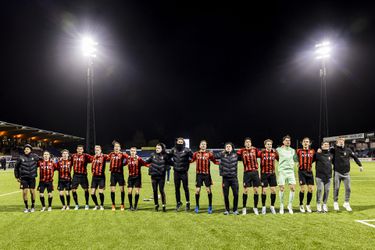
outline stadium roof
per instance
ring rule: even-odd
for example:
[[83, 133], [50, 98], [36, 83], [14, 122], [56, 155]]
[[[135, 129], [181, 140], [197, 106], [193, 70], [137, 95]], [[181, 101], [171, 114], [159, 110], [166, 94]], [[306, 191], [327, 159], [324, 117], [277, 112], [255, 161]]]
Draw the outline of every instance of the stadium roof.
[[10, 138], [16, 138], [29, 139], [37, 141], [50, 141], [54, 143], [60, 143], [69, 142], [80, 141], [84, 140], [84, 138], [66, 134], [41, 129], [37, 128], [31, 127], [0, 121], [0, 137], [6, 136]]

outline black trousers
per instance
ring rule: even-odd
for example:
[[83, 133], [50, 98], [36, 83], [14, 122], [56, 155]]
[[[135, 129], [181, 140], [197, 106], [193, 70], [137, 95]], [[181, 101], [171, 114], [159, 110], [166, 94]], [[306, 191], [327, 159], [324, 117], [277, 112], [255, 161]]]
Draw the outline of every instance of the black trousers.
[[162, 204], [166, 204], [166, 197], [164, 189], [165, 183], [165, 176], [156, 177], [152, 176], [154, 177], [151, 177], [153, 192], [154, 200], [154, 204], [156, 205], [160, 204], [158, 202], [158, 187], [161, 195], [162, 203]]
[[233, 196], [233, 211], [237, 211], [238, 207], [238, 198], [239, 188], [238, 179], [235, 177], [227, 178], [229, 177], [223, 177], [223, 181], [222, 184], [224, 199], [226, 212], [230, 210], [229, 203], [229, 188], [233, 189], [232, 190]]
[[181, 183], [182, 181], [183, 188], [185, 192], [186, 203], [190, 201], [190, 195], [188, 187], [188, 172], [180, 172], [174, 171], [174, 178], [175, 190], [176, 202], [179, 203], [181, 202], [181, 196], [180, 191]]

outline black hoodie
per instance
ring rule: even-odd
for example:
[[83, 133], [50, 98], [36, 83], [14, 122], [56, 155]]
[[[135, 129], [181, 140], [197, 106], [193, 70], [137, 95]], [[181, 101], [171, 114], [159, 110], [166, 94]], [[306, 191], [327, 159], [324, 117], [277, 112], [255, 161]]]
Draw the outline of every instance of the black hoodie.
[[334, 171], [336, 171], [341, 174], [345, 174], [350, 172], [350, 157], [353, 158], [357, 165], [362, 166], [362, 165], [358, 158], [350, 148], [346, 147], [342, 147], [336, 146], [336, 147], [330, 149], [331, 154], [333, 154], [333, 159]]
[[320, 153], [316, 153], [316, 177], [319, 178], [324, 182], [322, 183], [327, 183], [328, 181], [332, 176], [332, 163], [333, 157], [329, 150], [322, 150], [322, 152]]

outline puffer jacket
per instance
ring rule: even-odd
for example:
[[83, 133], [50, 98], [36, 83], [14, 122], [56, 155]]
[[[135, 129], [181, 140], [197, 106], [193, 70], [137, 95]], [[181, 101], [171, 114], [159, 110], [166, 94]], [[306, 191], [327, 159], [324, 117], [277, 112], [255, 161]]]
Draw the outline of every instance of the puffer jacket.
[[149, 175], [153, 177], [161, 177], [165, 176], [166, 171], [169, 169], [171, 164], [169, 155], [165, 153], [152, 153], [151, 155], [145, 162], [150, 164], [148, 171]]
[[16, 178], [36, 178], [37, 176], [38, 161], [41, 159], [39, 156], [33, 153], [31, 153], [27, 155], [20, 155], [15, 167], [14, 172]]

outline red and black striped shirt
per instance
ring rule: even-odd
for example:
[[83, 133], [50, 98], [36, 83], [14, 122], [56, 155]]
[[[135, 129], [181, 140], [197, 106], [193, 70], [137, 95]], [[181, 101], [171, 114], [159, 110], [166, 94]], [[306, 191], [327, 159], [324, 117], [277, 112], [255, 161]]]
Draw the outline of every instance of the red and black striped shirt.
[[125, 153], [121, 152], [118, 153], [112, 152], [108, 155], [108, 157], [110, 161], [110, 172], [115, 173], [123, 173], [123, 166], [125, 165], [124, 160], [129, 156]]
[[297, 155], [299, 162], [299, 170], [310, 172], [312, 171], [312, 164], [315, 160], [315, 150], [313, 149], [298, 149], [297, 151]]
[[40, 161], [39, 160], [38, 164], [40, 175], [40, 182], [52, 182], [53, 180], [54, 172], [57, 168], [56, 164], [51, 160], [47, 161], [44, 160]]
[[105, 176], [105, 168], [106, 162], [108, 158], [108, 156], [104, 154], [99, 154], [101, 155], [94, 155], [92, 161], [92, 175], [98, 177]]
[[262, 149], [264, 150], [259, 151], [258, 155], [260, 159], [261, 171], [262, 175], [263, 173], [267, 174], [271, 174], [275, 172], [275, 160], [278, 160], [278, 156], [277, 152], [273, 149], [269, 151], [266, 150], [266, 149]]
[[71, 179], [72, 161], [68, 159], [69, 160], [66, 160], [60, 159], [57, 164], [57, 169], [59, 173], [59, 180], [70, 181]]
[[251, 149], [243, 148], [238, 150], [237, 153], [242, 158], [245, 172], [256, 171], [258, 170], [258, 164], [257, 160], [258, 154], [258, 149], [254, 147], [249, 148]]
[[128, 156], [127, 159], [127, 163], [129, 171], [129, 176], [133, 177], [140, 176], [141, 174], [141, 167], [144, 166], [148, 167], [149, 166], [142, 158], [138, 156], [132, 157], [133, 156]]
[[194, 153], [192, 158], [190, 162], [192, 163], [192, 162], [196, 161], [196, 173], [199, 174], [210, 174], [210, 162], [211, 160], [214, 164], [218, 164], [219, 163], [215, 158], [212, 152], [208, 151], [198, 151]]
[[92, 156], [86, 153], [80, 154], [77, 153], [72, 155], [72, 159], [73, 165], [74, 174], [82, 174], [87, 175], [87, 164], [90, 162], [92, 162]]

